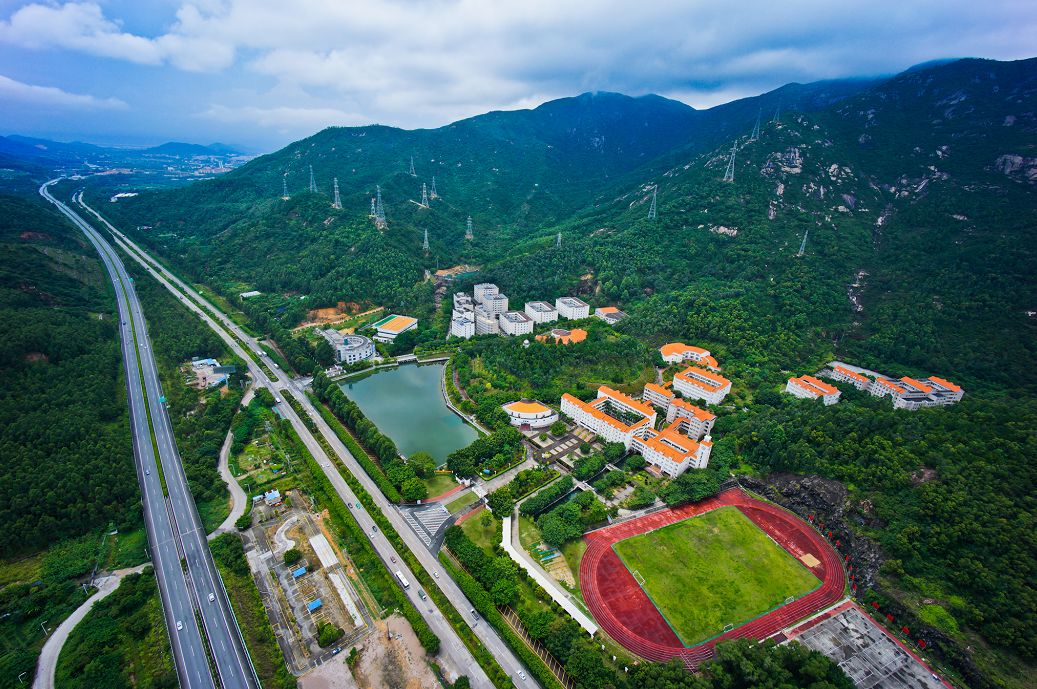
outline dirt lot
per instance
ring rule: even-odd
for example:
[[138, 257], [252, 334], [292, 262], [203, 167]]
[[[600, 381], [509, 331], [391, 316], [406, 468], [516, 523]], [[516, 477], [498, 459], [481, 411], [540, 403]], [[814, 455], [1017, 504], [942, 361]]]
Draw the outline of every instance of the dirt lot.
[[[376, 623], [376, 631], [365, 638], [358, 648], [360, 659], [355, 669], [356, 684], [362, 689], [437, 689], [441, 686], [432, 671], [425, 662], [425, 653], [410, 626], [402, 616], [395, 615]], [[387, 639], [387, 632], [391, 632], [392, 639]]]

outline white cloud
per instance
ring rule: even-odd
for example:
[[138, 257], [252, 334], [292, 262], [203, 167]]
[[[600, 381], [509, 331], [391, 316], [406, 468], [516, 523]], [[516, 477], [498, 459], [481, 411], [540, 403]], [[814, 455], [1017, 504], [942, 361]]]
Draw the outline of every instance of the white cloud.
[[214, 105], [198, 115], [201, 117], [225, 123], [242, 123], [272, 128], [284, 133], [298, 135], [302, 133], [307, 134], [328, 126], [355, 126], [369, 123], [369, 117], [358, 113], [352, 113], [333, 108], [316, 107], [312, 108], [279, 106], [275, 107], [243, 106], [233, 107], [221, 105]]
[[7, 100], [41, 106], [82, 109], [122, 109], [127, 107], [126, 103], [116, 98], [98, 98], [91, 95], [70, 93], [58, 88], [28, 84], [0, 75], [0, 100]]

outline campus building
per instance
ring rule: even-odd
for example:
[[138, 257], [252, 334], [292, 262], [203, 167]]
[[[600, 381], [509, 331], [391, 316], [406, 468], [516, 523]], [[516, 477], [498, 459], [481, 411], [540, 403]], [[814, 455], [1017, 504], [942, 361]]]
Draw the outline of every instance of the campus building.
[[651, 427], [647, 427], [634, 437], [630, 449], [641, 454], [646, 461], [648, 470], [653, 473], [664, 474], [674, 478], [682, 474], [689, 469], [702, 469], [707, 468], [713, 442], [708, 435], [699, 442], [689, 436], [690, 423], [687, 419], [681, 418], [660, 432]]
[[333, 349], [336, 362], [347, 364], [353, 364], [371, 357], [375, 355], [375, 346], [369, 338], [363, 336], [351, 334], [347, 335], [332, 329], [326, 329], [319, 332], [328, 342]]
[[558, 312], [556, 308], [548, 302], [540, 301], [534, 301], [525, 303], [525, 313], [537, 324], [552, 322], [558, 320]]
[[686, 398], [703, 400], [709, 404], [720, 404], [724, 398], [731, 390], [731, 382], [715, 372], [699, 367], [692, 366], [674, 375], [673, 381], [673, 389], [681, 394]]
[[610, 306], [608, 307], [602, 307], [595, 309], [595, 316], [612, 326], [621, 320], [627, 317], [626, 313], [619, 310], [617, 307]]
[[547, 427], [559, 420], [559, 414], [549, 407], [537, 401], [522, 400], [502, 405], [502, 409], [507, 413], [511, 425], [524, 430], [543, 428]]
[[523, 312], [517, 311], [508, 311], [499, 315], [500, 330], [502, 334], [507, 335], [514, 336], [532, 333], [534, 325], [533, 319]]
[[453, 310], [462, 312], [469, 311], [474, 311], [475, 304], [472, 297], [466, 293], [462, 292], [457, 292], [453, 294]]
[[642, 398], [644, 401], [661, 408], [666, 411], [675, 399], [675, 395], [670, 388], [672, 384], [668, 383], [661, 385], [654, 383], [647, 383], [644, 388]]
[[906, 376], [899, 379], [894, 379], [882, 374], [835, 361], [819, 375], [850, 384], [877, 397], [889, 396], [895, 409], [916, 410], [925, 407], [943, 406], [953, 404], [961, 400], [964, 394], [961, 387], [945, 379], [935, 376], [919, 380]]
[[567, 393], [561, 398], [561, 411], [581, 426], [604, 438], [608, 442], [621, 442], [628, 451], [639, 428], [654, 428], [657, 412], [650, 405], [606, 386], [600, 386], [598, 392], [598, 397], [589, 403], [581, 400]]
[[468, 339], [476, 335], [476, 324], [474, 311], [470, 312], [459, 312], [455, 310], [451, 319], [449, 335], [453, 337]]
[[826, 406], [837, 403], [841, 393], [837, 388], [810, 375], [803, 375], [799, 377], [789, 378], [786, 387], [786, 392], [798, 398], [815, 400], [820, 398]]
[[720, 368], [717, 361], [708, 350], [678, 342], [663, 345], [660, 349], [660, 354], [664, 361], [669, 364], [680, 363], [689, 361], [713, 370], [719, 370]]
[[871, 379], [861, 374], [851, 370], [839, 364], [833, 364], [831, 370], [828, 374], [830, 378], [851, 384], [859, 390], [868, 391], [872, 383]]
[[535, 339], [540, 342], [546, 342], [551, 341], [560, 344], [578, 343], [584, 341], [588, 335], [587, 331], [579, 328], [568, 330], [559, 328], [555, 328], [548, 333], [538, 335]]
[[508, 311], [509, 303], [509, 299], [505, 294], [499, 294], [489, 295], [484, 298], [481, 305], [489, 312], [495, 315], [499, 315]]
[[490, 283], [481, 283], [474, 286], [473, 291], [474, 301], [478, 304], [482, 304], [486, 297], [500, 294], [497, 285]]
[[667, 409], [666, 420], [669, 424], [679, 419], [685, 421], [687, 428], [685, 433], [695, 440], [711, 434], [716, 416], [710, 412], [679, 398], [673, 400]]
[[387, 343], [392, 341], [399, 335], [416, 327], [418, 320], [412, 317], [393, 314], [385, 317], [372, 325], [377, 330], [373, 340]]
[[555, 306], [558, 313], [561, 317], [572, 320], [576, 320], [589, 317], [590, 311], [589, 305], [575, 297], [565, 296], [556, 299]]
[[497, 315], [488, 311], [482, 304], [474, 308], [476, 335], [500, 334], [500, 326], [498, 320]]

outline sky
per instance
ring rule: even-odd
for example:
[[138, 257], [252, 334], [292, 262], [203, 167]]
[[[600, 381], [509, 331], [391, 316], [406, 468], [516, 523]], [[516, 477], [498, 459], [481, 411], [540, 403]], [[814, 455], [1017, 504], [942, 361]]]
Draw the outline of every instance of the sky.
[[1031, 0], [793, 0], [656, 0], [652, 2], [567, 0], [184, 0], [36, 1], [0, 0], [0, 133], [109, 144], [149, 145], [171, 140], [236, 144], [256, 152], [272, 150], [327, 127], [378, 123], [409, 128], [436, 127], [487, 111], [534, 107], [546, 101], [589, 91], [615, 91], [635, 96], [653, 92], [702, 108], [765, 92], [790, 82], [891, 74], [925, 61], [966, 56], [1010, 60], [1037, 56], [1037, 4]]

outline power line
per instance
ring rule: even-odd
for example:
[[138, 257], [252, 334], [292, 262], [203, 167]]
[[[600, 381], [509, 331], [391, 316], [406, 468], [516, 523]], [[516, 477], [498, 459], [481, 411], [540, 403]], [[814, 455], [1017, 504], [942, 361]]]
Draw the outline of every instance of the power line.
[[802, 257], [804, 254], [806, 246], [809, 233], [808, 229], [804, 231], [804, 236], [801, 243], [797, 256]]
[[758, 111], [758, 115], [749, 141], [755, 141], [759, 139], [761, 118], [762, 113], [762, 109]]
[[657, 185], [653, 185], [652, 199], [649, 211], [648, 212], [648, 219], [651, 220], [657, 218]]
[[423, 247], [422, 245], [423, 250], [426, 255], [430, 252], [428, 233], [427, 227], [424, 231]]
[[735, 156], [737, 149], [737, 140], [732, 146], [730, 157], [723, 180], [725, 182], [734, 182], [735, 160]]
[[287, 170], [283, 175], [282, 183], [283, 182], [282, 200], [289, 200], [289, 195], [287, 189]]
[[410, 157], [410, 161], [409, 174], [412, 176], [416, 176], [416, 172], [415, 169], [413, 156]]

